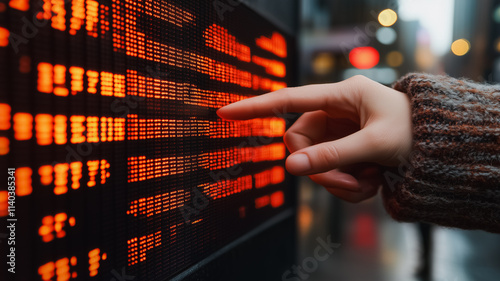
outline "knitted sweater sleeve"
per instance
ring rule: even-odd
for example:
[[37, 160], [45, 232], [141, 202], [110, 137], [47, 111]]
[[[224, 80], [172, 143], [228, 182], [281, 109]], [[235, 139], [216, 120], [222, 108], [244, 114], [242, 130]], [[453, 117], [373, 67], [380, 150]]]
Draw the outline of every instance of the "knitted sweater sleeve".
[[405, 76], [395, 83], [394, 88], [408, 95], [411, 101], [413, 129], [413, 150], [407, 162], [403, 161], [398, 169], [385, 174], [387, 184], [382, 190], [385, 208], [392, 217], [400, 221], [422, 221], [452, 227], [467, 229], [480, 229], [500, 234], [500, 87], [475, 83], [465, 80], [458, 80], [450, 77], [411, 73]]

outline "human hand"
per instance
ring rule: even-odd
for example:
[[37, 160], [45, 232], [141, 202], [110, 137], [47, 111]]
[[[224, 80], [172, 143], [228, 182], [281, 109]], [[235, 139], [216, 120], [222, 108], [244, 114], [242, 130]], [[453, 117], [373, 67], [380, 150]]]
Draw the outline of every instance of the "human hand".
[[397, 166], [400, 162], [401, 157], [406, 158], [410, 153], [412, 142], [412, 130], [410, 101], [406, 95], [362, 76], [356, 76], [338, 83], [315, 85], [282, 89], [275, 92], [243, 100], [221, 108], [216, 112], [222, 118], [232, 120], [242, 120], [270, 116], [280, 112], [305, 112], [289, 129], [284, 136], [285, 143], [291, 154], [286, 161], [286, 169], [294, 175], [308, 176], [315, 182], [323, 186], [331, 193], [349, 202], [358, 202], [374, 196], [383, 182], [381, 166]]

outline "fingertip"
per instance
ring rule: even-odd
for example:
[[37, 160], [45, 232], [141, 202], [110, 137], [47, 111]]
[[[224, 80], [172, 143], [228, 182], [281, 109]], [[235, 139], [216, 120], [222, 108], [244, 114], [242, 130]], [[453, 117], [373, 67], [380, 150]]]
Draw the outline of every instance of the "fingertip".
[[224, 107], [221, 108], [216, 111], [216, 113], [220, 118], [225, 119], [226, 119], [224, 115], [224, 111], [222, 110]]
[[287, 158], [286, 163], [286, 167], [288, 171], [289, 172], [294, 175], [300, 176], [301, 175], [306, 175], [309, 170], [310, 172], [311, 168], [311, 164], [309, 158], [306, 154], [302, 153], [294, 153]]
[[233, 104], [229, 104], [217, 110], [216, 113], [219, 117], [225, 120], [236, 120], [232, 114], [234, 110], [232, 110]]

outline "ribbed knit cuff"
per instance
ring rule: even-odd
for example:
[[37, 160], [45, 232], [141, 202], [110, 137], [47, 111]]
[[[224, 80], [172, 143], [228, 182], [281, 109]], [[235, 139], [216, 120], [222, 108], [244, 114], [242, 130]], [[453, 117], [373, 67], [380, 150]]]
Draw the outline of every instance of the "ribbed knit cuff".
[[401, 164], [397, 172], [386, 172], [388, 184], [383, 189], [384, 202], [386, 209], [393, 218], [400, 221], [422, 221], [452, 227], [467, 229], [481, 229], [492, 232], [500, 233], [500, 87], [475, 83], [465, 80], [458, 80], [451, 77], [412, 73], [405, 76], [394, 84], [395, 89], [407, 94], [411, 99], [413, 130], [413, 150], [407, 162]]

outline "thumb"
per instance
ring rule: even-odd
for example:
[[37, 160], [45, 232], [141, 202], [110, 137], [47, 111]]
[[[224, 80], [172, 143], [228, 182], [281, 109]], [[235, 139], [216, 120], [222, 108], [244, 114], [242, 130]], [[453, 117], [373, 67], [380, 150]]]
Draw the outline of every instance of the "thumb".
[[311, 146], [297, 151], [289, 156], [286, 162], [286, 167], [289, 172], [295, 175], [309, 175], [326, 172], [336, 168], [362, 162], [369, 162], [375, 160], [380, 153], [381, 147], [376, 145], [376, 140], [368, 128], [363, 129], [343, 138], [334, 141], [326, 142]]

